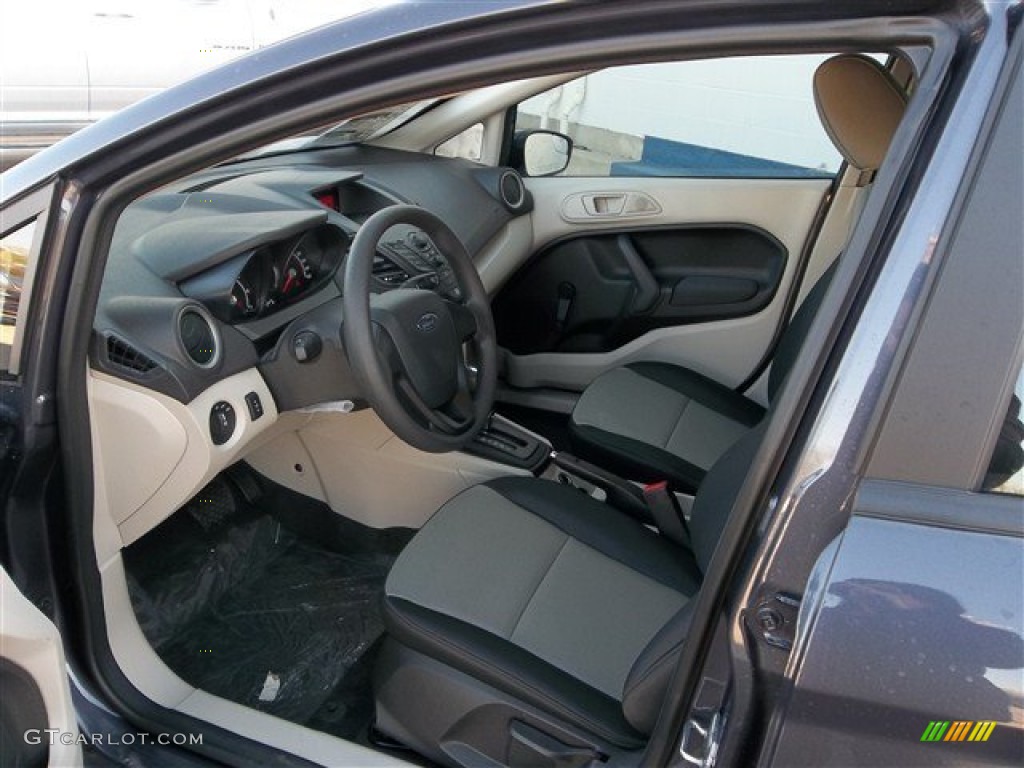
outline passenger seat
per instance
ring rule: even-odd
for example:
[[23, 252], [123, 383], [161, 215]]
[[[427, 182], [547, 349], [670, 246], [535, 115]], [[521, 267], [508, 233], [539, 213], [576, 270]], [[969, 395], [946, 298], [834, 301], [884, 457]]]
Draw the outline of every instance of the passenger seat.
[[[762, 420], [766, 409], [740, 393], [683, 366], [657, 362], [638, 362], [604, 372], [586, 388], [575, 407], [569, 422], [574, 451], [582, 457], [635, 481], [667, 480], [676, 491], [694, 493], [708, 470], [734, 443]], [[828, 59], [816, 71], [813, 84], [816, 104], [826, 131], [848, 163], [868, 178], [881, 164], [907, 104], [905, 91], [877, 61], [863, 55], [843, 54]], [[835, 260], [803, 300], [780, 339], [772, 362], [767, 394], [771, 401], [794, 363], [835, 271]]]

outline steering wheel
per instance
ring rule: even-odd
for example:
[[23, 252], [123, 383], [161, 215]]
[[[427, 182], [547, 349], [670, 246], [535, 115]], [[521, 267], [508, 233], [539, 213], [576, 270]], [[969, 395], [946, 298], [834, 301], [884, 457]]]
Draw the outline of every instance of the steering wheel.
[[[441, 219], [421, 207], [397, 204], [377, 212], [362, 225], [352, 243], [344, 269], [343, 337], [350, 366], [364, 396], [385, 424], [404, 441], [426, 452], [456, 451], [470, 441], [488, 421], [494, 401], [497, 376], [497, 342], [489, 301], [483, 283], [464, 245]], [[459, 301], [447, 299], [430, 290], [401, 288], [374, 294], [371, 286], [373, 263], [380, 240], [389, 229], [400, 224], [415, 226], [428, 236], [446, 258], [463, 296]], [[473, 377], [464, 356], [465, 345], [472, 350], [478, 368]]]

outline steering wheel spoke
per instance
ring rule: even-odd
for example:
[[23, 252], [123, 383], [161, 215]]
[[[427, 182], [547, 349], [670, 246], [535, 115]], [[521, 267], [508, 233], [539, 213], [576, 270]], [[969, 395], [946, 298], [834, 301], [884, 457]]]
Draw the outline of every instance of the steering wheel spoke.
[[380, 362], [386, 369], [392, 379], [403, 374], [403, 368], [398, 351], [393, 340], [386, 330], [378, 325], [374, 324], [372, 330], [377, 356]]
[[[412, 382], [405, 375], [399, 375], [396, 381], [397, 386], [400, 392], [418, 414], [433, 428], [446, 435], [455, 436], [461, 435], [471, 428], [473, 424], [473, 418], [460, 413], [456, 418], [450, 415], [442, 408], [431, 408], [420, 396]], [[459, 410], [452, 402], [448, 406], [449, 410]]]
[[463, 303], [449, 300], [446, 300], [446, 305], [451, 315], [457, 335], [461, 341], [467, 341], [473, 338], [477, 335], [479, 327], [476, 317], [471, 309]]

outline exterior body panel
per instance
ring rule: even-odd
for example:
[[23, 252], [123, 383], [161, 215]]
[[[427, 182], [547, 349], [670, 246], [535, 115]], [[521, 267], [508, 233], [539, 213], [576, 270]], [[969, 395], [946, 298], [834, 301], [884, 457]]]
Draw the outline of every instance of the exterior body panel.
[[[1010, 765], [1024, 761], [1024, 548], [1018, 536], [855, 516], [842, 538], [808, 642], [773, 765], [909, 766]], [[986, 741], [968, 740], [978, 723], [995, 721]], [[943, 728], [930, 724], [949, 722], [940, 741], [922, 740]], [[966, 730], [964, 742], [954, 740]]]

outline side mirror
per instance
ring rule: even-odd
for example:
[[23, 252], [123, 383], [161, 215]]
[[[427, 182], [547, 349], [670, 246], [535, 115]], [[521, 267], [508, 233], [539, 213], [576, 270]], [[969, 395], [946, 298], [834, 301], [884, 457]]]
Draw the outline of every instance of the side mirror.
[[513, 138], [509, 164], [525, 175], [534, 177], [555, 175], [565, 170], [570, 162], [573, 145], [572, 139], [563, 134], [545, 130], [531, 130], [516, 133]]

